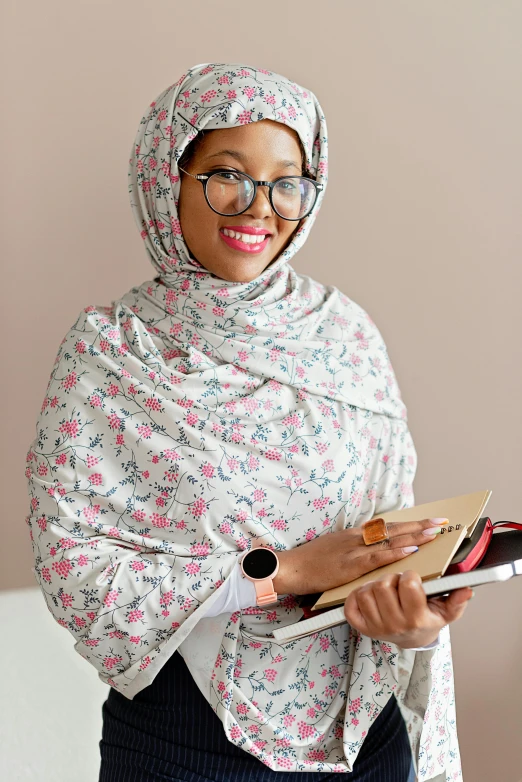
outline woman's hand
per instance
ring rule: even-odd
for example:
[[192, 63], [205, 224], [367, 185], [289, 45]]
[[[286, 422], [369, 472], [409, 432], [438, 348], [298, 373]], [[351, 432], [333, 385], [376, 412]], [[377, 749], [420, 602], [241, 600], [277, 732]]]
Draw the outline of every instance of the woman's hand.
[[473, 596], [473, 591], [468, 587], [458, 589], [451, 592], [448, 598], [433, 598], [428, 600], [423, 590], [420, 576], [413, 571], [409, 570], [401, 574], [386, 575], [355, 590], [346, 599], [344, 609], [346, 618], [350, 625], [362, 634], [375, 639], [389, 641], [403, 648], [420, 647], [430, 645], [436, 639], [442, 627], [460, 618], [464, 612], [469, 599]]
[[274, 588], [278, 594], [293, 594], [297, 595], [318, 593], [345, 584], [377, 568], [404, 558], [414, 551], [413, 547], [420, 546], [434, 539], [440, 531], [442, 522], [447, 523], [446, 519], [438, 518], [412, 522], [396, 522], [388, 525], [389, 540], [368, 546], [364, 544], [361, 528], [350, 528], [320, 536], [309, 542], [289, 550], [277, 552], [280, 564], [278, 573], [274, 580]]

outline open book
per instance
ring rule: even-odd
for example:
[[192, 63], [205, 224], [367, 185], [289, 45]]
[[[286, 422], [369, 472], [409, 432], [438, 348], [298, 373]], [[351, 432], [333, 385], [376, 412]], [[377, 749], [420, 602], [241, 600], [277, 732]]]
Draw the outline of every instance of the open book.
[[[487, 490], [419, 505], [406, 509], [380, 514], [373, 518], [383, 518], [388, 523], [411, 521], [417, 521], [428, 518], [439, 517], [447, 518], [449, 523], [434, 540], [420, 546], [418, 551], [398, 561], [376, 569], [346, 584], [324, 592], [314, 604], [312, 610], [316, 611], [343, 604], [347, 596], [355, 589], [370, 581], [390, 573], [399, 573], [409, 569], [418, 572], [423, 581], [440, 578], [445, 572], [463, 540], [471, 535], [483, 513], [492, 492]], [[275, 630], [273, 634], [276, 640], [289, 640], [330, 627], [345, 621], [341, 610], [320, 613], [306, 620]]]

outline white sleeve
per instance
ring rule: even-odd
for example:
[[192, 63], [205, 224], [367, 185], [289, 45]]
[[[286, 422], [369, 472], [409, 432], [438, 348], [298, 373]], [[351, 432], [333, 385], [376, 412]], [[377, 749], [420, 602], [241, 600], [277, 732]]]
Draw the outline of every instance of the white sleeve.
[[212, 607], [204, 616], [208, 618], [224, 613], [233, 613], [239, 610], [256, 605], [256, 593], [254, 583], [243, 577], [239, 562], [235, 566], [230, 576], [219, 589], [220, 597], [217, 598]]
[[430, 645], [423, 647], [418, 647], [410, 648], [410, 650], [415, 651], [423, 651], [430, 650], [437, 647], [440, 643], [440, 633], [435, 640], [435, 641], [430, 644]]
[[[230, 576], [220, 588], [220, 595], [217, 599], [212, 607], [206, 614], [206, 618], [214, 617], [223, 613], [233, 613], [239, 610], [256, 605], [256, 593], [254, 584], [250, 581], [242, 576], [242, 571], [238, 562], [234, 568]], [[423, 651], [435, 648], [440, 644], [440, 635], [430, 645], [423, 647], [410, 648], [413, 651]]]

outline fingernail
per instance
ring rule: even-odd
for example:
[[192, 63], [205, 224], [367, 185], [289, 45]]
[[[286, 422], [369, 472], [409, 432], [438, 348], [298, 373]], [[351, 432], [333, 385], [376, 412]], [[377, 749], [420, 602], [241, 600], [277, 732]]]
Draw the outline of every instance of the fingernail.
[[404, 547], [402, 550], [404, 554], [410, 554], [415, 552], [418, 551], [418, 547], [416, 546], [407, 546], [409, 547]]
[[475, 596], [475, 592], [473, 589], [471, 595], [470, 599], [474, 597]]
[[437, 526], [448, 524], [448, 519], [446, 518], [441, 518], [438, 517], [434, 518], [427, 519], [432, 525]]
[[422, 534], [426, 536], [432, 536], [430, 537], [436, 536], [436, 535], [441, 533], [442, 529], [442, 527], [438, 526], [440, 527], [430, 528], [423, 530]]

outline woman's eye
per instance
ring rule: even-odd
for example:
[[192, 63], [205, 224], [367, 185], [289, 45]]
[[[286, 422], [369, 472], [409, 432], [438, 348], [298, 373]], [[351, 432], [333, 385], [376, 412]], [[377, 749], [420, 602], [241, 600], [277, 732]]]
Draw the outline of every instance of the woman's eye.
[[230, 182], [238, 182], [242, 179], [241, 175], [231, 171], [223, 171], [213, 175], [215, 176], [223, 181]]

